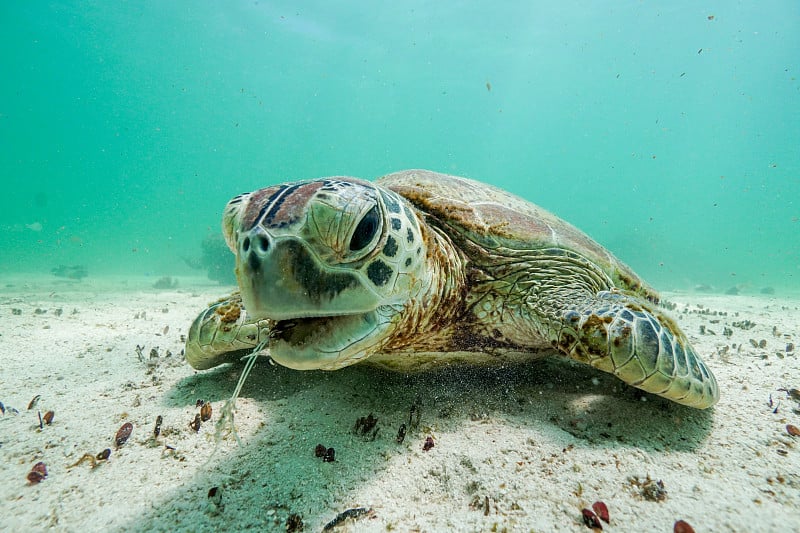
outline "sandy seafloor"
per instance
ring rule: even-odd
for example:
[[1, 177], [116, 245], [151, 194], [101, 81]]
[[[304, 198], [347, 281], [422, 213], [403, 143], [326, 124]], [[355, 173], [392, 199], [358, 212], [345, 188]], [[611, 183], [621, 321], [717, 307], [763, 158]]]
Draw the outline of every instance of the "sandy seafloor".
[[[663, 293], [677, 308], [672, 312], [718, 378], [723, 397], [713, 410], [698, 411], [643, 394], [602, 373], [557, 358], [502, 368], [460, 367], [407, 375], [361, 365], [333, 372], [295, 372], [259, 360], [237, 403], [236, 424], [243, 445], [228, 436], [215, 448], [213, 423], [235, 386], [242, 366], [230, 365], [199, 373], [181, 360], [182, 338], [198, 311], [229, 289], [196, 279], [180, 278], [176, 290], [155, 290], [149, 278], [86, 279], [79, 283], [44, 277], [6, 276], [0, 289], [0, 398], [6, 409], [0, 417], [0, 531], [286, 531], [289, 515], [301, 516], [304, 531], [319, 531], [340, 512], [362, 506], [373, 511], [338, 528], [349, 531], [585, 531], [580, 510], [599, 500], [607, 504], [611, 520], [604, 531], [672, 531], [675, 520], [685, 519], [697, 531], [800, 531], [800, 439], [787, 434], [786, 424], [800, 425], [800, 406], [784, 389], [800, 388], [800, 355], [786, 346], [800, 343], [800, 296], [720, 296], [691, 293]], [[370, 440], [352, 432], [356, 419], [371, 413], [378, 418], [376, 439]], [[214, 417], [196, 432], [191, 427], [198, 398], [212, 402]], [[667, 497], [659, 502], [643, 497], [640, 485], [661, 480]], [[86, 453], [94, 454], [111, 447], [111, 458], [92, 469], [88, 462], [69, 467]], [[25, 476], [39, 460], [47, 464], [48, 478], [30, 485]], [[402, 444], [395, 440], [413, 405], [419, 409], [418, 425], [411, 425]], [[118, 449], [112, 444], [116, 431], [127, 421], [135, 427], [129, 440]], [[313, 454], [317, 444], [335, 448], [335, 462], [324, 462]], [[38, 413], [54, 410], [53, 423], [40, 429]], [[158, 415], [164, 417], [159, 439], [152, 438]], [[218, 487], [220, 506], [207, 498], [211, 487]], [[422, 451], [427, 436], [434, 438], [435, 447]]]

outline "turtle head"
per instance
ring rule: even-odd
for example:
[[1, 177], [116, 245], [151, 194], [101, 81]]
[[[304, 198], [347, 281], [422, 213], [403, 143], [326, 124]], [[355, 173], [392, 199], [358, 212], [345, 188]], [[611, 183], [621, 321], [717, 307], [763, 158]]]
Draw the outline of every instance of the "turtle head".
[[270, 346], [271, 357], [282, 365], [299, 369], [335, 369], [354, 363], [378, 351], [392, 327], [394, 317], [401, 313], [407, 301], [419, 291], [424, 273], [425, 250], [417, 217], [401, 197], [372, 183], [351, 178], [335, 177], [277, 185], [235, 197], [227, 205], [223, 219], [223, 230], [228, 245], [236, 255], [236, 273], [245, 309], [255, 319], [275, 320]]

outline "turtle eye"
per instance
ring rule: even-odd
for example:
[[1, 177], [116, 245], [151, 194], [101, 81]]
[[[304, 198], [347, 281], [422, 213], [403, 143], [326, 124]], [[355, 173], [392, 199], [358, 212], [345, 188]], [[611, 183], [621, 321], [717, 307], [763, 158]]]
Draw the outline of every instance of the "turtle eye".
[[358, 224], [351, 238], [349, 247], [350, 251], [357, 252], [363, 250], [374, 238], [378, 230], [379, 224], [379, 212], [377, 206], [373, 206], [362, 218]]

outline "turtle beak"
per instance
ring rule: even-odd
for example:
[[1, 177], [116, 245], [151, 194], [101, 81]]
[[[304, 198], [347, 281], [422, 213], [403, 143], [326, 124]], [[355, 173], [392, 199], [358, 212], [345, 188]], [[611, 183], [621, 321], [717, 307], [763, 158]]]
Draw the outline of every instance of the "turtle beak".
[[275, 263], [272, 251], [273, 247], [272, 238], [258, 226], [239, 239], [236, 248], [236, 266], [235, 271], [245, 307], [252, 314], [262, 314], [265, 307], [264, 297], [258, 287], [264, 278], [280, 279], [280, 276], [266, 270], [273, 270]]
[[352, 270], [334, 268], [323, 264], [304, 241], [291, 236], [274, 237], [258, 224], [249, 231], [240, 234], [237, 245], [237, 259], [236, 272], [245, 308], [256, 319], [286, 320], [293, 318], [332, 316], [361, 313], [374, 310], [380, 303], [380, 296], [368, 286], [358, 273]]

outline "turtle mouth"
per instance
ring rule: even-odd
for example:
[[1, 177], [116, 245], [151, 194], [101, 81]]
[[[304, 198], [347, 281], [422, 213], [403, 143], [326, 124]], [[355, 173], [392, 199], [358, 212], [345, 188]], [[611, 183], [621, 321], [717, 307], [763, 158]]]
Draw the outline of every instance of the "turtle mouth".
[[331, 370], [352, 364], [366, 357], [379, 339], [381, 333], [379, 312], [371, 311], [363, 313], [290, 318], [274, 321], [270, 333], [270, 355], [275, 362], [284, 366], [299, 370], [323, 369]]
[[276, 321], [270, 334], [273, 343], [277, 341], [286, 343], [293, 346], [301, 347], [309, 344], [313, 344], [320, 339], [336, 334], [337, 329], [353, 317], [361, 315], [352, 314], [350, 315], [337, 315], [310, 317], [302, 317], [286, 319]]

